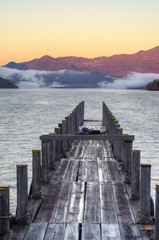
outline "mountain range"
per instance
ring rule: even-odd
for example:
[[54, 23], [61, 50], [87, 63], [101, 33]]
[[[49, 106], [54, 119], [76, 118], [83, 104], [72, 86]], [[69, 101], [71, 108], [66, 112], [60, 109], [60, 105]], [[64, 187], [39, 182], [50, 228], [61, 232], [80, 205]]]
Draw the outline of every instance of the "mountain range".
[[159, 73], [159, 46], [146, 51], [140, 51], [136, 53], [132, 54], [123, 54], [115, 55], [108, 57], [87, 58], [70, 56], [71, 57], [62, 57], [54, 58], [50, 56], [46, 55], [40, 58], [35, 59], [30, 61], [18, 63], [13, 62], [7, 63], [4, 67], [15, 69], [24, 70], [30, 70], [28, 69], [37, 70], [51, 71], [66, 70], [73, 70], [83, 72], [95, 72], [105, 74], [110, 76], [123, 77], [127, 76], [130, 72], [145, 73]]

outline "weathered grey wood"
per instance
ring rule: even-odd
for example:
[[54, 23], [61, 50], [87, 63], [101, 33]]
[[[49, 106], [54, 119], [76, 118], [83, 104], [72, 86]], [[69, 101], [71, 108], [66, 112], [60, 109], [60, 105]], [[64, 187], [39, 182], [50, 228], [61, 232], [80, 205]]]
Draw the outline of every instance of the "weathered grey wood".
[[79, 240], [79, 237], [78, 224], [73, 224], [71, 223], [70, 225], [70, 223], [66, 225], [65, 237], [64, 240]]
[[106, 164], [107, 162], [107, 165], [108, 171], [111, 178], [111, 181], [114, 182], [120, 182], [122, 181], [121, 172], [120, 174], [118, 163], [113, 159], [111, 160], [107, 160]]
[[70, 222], [82, 223], [83, 218], [84, 204], [84, 196], [85, 184], [82, 182], [74, 182], [73, 184], [71, 196], [69, 205], [67, 217], [66, 221], [69, 223]]
[[36, 217], [35, 222], [49, 222], [52, 218], [53, 215], [56, 208], [57, 203], [59, 199], [62, 189], [62, 183], [53, 183], [55, 184], [50, 184], [49, 188], [42, 205]]
[[110, 175], [109, 175], [107, 166], [106, 161], [101, 161], [99, 160], [97, 161], [98, 165], [98, 170], [99, 182], [110, 182]]
[[117, 223], [117, 217], [116, 212], [114, 199], [113, 194], [112, 184], [110, 183], [101, 183], [100, 186], [100, 196], [101, 214], [101, 222], [104, 223], [109, 223], [107, 224], [113, 223]]
[[63, 180], [67, 171], [70, 161], [68, 160], [62, 159], [59, 164], [53, 176], [52, 175], [51, 181], [55, 182], [59, 182]]
[[124, 150], [125, 152], [124, 161], [125, 167], [124, 165], [125, 169], [125, 183], [131, 183], [131, 169], [132, 153], [132, 141], [124, 141]]
[[65, 232], [65, 225], [67, 224], [57, 224], [49, 223], [48, 225], [44, 239], [45, 240], [64, 240]]
[[43, 183], [47, 183], [49, 180], [49, 141], [47, 140], [42, 140], [41, 143], [42, 147], [41, 145], [42, 151], [42, 181]]
[[132, 163], [131, 170], [131, 199], [134, 200], [139, 200], [140, 196], [140, 151], [138, 150], [133, 150], [132, 155], [133, 153], [132, 157], [132, 161], [131, 165]]
[[152, 220], [150, 214], [150, 191], [151, 183], [150, 185], [151, 175], [151, 165], [149, 164], [141, 164], [141, 176], [140, 193], [140, 209], [138, 215], [139, 219], [139, 223], [146, 224], [151, 224], [152, 222]]
[[86, 185], [86, 194], [85, 203], [84, 218], [84, 222], [91, 223], [99, 223], [101, 219], [100, 218], [100, 208], [99, 191], [99, 183], [91, 182], [87, 182]]
[[119, 225], [117, 223], [113, 223], [111, 224], [101, 224], [101, 230], [102, 240], [121, 240], [120, 231], [119, 229]]
[[0, 186], [0, 235], [5, 234], [9, 232], [10, 224], [10, 213], [9, 196], [9, 191], [10, 187], [8, 186]]
[[120, 230], [122, 239], [125, 240], [129, 239], [142, 240], [142, 238], [139, 231], [137, 224], [131, 223], [127, 222], [129, 223], [124, 223], [122, 224], [121, 222], [120, 226]]
[[82, 236], [81, 240], [101, 240], [100, 224], [82, 224]]
[[76, 161], [71, 161], [73, 160], [69, 161], [69, 164], [65, 174], [65, 178], [64, 176], [63, 181], [68, 182], [72, 181], [74, 173], [74, 169], [76, 164]]
[[155, 232], [154, 239], [157, 240], [159, 239], [159, 185], [156, 185], [156, 191], [155, 206]]
[[30, 221], [31, 222], [33, 222], [37, 214], [42, 203], [42, 199], [29, 199], [28, 206], [28, 210]]
[[20, 224], [24, 224], [28, 223], [28, 180], [27, 169], [27, 165], [17, 165], [17, 209], [16, 214], [17, 222]]
[[42, 240], [44, 239], [45, 231], [46, 233], [47, 223], [43, 223], [45, 222], [41, 223], [31, 223], [27, 232], [24, 238], [24, 240]]
[[44, 135], [40, 136], [40, 140], [48, 140], [52, 139], [57, 140], [113, 140], [124, 141], [124, 140], [128, 141], [132, 141], [134, 140], [134, 136], [132, 135], [120, 135], [122, 136], [118, 135], [82, 135], [66, 134], [60, 134], [62, 135], [58, 134], [59, 135], [54, 134], [56, 135]]
[[116, 182], [118, 183], [113, 183], [113, 188], [114, 198], [115, 200], [116, 208], [118, 219], [118, 221], [120, 217], [120, 223], [126, 222], [124, 221], [134, 222], [134, 218], [133, 217], [131, 208], [126, 194], [127, 194], [126, 190], [125, 190], [122, 182]]
[[26, 233], [28, 229], [28, 225], [18, 225], [14, 224], [11, 228], [9, 232], [8, 236], [6, 240], [23, 240]]
[[39, 150], [32, 150], [32, 198], [41, 198], [41, 161], [40, 157], [41, 151]]
[[99, 181], [98, 172], [98, 168], [97, 161], [89, 161], [89, 163], [87, 165], [87, 182], [97, 182]]
[[60, 134], [61, 129], [58, 127], [56, 127], [55, 129], [54, 127], [55, 133], [54, 135], [48, 135], [52, 140], [56, 140], [55, 143], [55, 160], [59, 160], [60, 158], [61, 143], [61, 141], [59, 140], [63, 140], [61, 137], [61, 139], [56, 138], [59, 136], [62, 136], [62, 134]]
[[81, 181], [86, 182], [87, 180], [87, 166], [88, 162], [86, 161], [80, 161], [79, 166], [78, 181]]
[[66, 222], [67, 213], [68, 209], [69, 202], [72, 188], [72, 183], [70, 182], [63, 182], [63, 186], [61, 194], [59, 199], [57, 205], [54, 215], [51, 221], [51, 222], [56, 223], [62, 223]]
[[[54, 169], [55, 167], [55, 140], [49, 140], [49, 160], [48, 158], [49, 165], [49, 169]], [[49, 135], [52, 135], [56, 133], [54, 133], [49, 133]]]

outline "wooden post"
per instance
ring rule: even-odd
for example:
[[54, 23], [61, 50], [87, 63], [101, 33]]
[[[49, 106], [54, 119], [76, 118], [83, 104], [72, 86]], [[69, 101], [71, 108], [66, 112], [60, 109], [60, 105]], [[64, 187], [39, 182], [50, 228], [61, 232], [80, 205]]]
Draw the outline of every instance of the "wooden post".
[[[66, 134], [66, 120], [62, 120], [62, 134]], [[63, 148], [64, 158], [66, 156], [67, 146], [67, 145], [66, 141], [63, 141]]]
[[[68, 116], [66, 116], [65, 119], [66, 120], [65, 124], [66, 130], [66, 134], [68, 134], [69, 133], [68, 126], [69, 128], [68, 123]], [[66, 141], [66, 151], [69, 151], [69, 141]]]
[[28, 211], [28, 180], [27, 169], [27, 165], [17, 165], [17, 209], [16, 216], [18, 225], [19, 224], [27, 224], [29, 220]]
[[151, 172], [151, 165], [149, 164], [141, 164], [141, 175], [140, 192], [140, 210], [138, 215], [139, 219], [139, 223], [146, 224], [152, 224], [152, 220], [150, 214], [150, 190]]
[[[60, 160], [60, 142], [61, 141], [57, 140], [55, 142], [55, 160]], [[60, 134], [60, 129], [61, 128], [57, 127], [53, 129], [55, 129], [55, 134]]]
[[159, 238], [159, 185], [156, 185], [156, 193], [155, 208], [155, 229], [154, 240], [158, 240]]
[[139, 200], [140, 198], [140, 150], [133, 150], [132, 153], [131, 170], [131, 199], [134, 200]]
[[[64, 151], [63, 150], [63, 141], [61, 141], [63, 140], [59, 141], [60, 154], [60, 158], [64, 157], [63, 156]], [[57, 135], [58, 134], [62, 134], [63, 132], [63, 124], [62, 123], [58, 123], [58, 128], [60, 129], [55, 131], [57, 132], [58, 131]]]
[[41, 141], [42, 145], [42, 182], [44, 183], [48, 183], [49, 179], [48, 177], [49, 173], [49, 166], [48, 162], [49, 156], [49, 141], [47, 140], [43, 140]]
[[39, 150], [32, 150], [32, 167], [33, 165], [32, 174], [32, 198], [38, 199], [41, 198], [41, 161], [40, 157], [41, 151]]
[[124, 156], [125, 160], [125, 183], [126, 183], [130, 184], [131, 182], [131, 168], [132, 152], [132, 141], [124, 141], [124, 142], [125, 158]]
[[[49, 169], [51, 170], [55, 168], [55, 141], [54, 140], [50, 140], [49, 143], [49, 161], [48, 159], [49, 165]], [[53, 135], [56, 133], [49, 133], [49, 135]]]
[[2, 235], [8, 233], [10, 228], [10, 216], [9, 199], [9, 188], [11, 187], [7, 186], [0, 186], [0, 235]]
[[[123, 141], [117, 141], [117, 146], [116, 157], [119, 162], [122, 162], [122, 156], [123, 152], [122, 154], [123, 148]], [[117, 135], [122, 135], [122, 133], [123, 129], [119, 127], [117, 129]]]

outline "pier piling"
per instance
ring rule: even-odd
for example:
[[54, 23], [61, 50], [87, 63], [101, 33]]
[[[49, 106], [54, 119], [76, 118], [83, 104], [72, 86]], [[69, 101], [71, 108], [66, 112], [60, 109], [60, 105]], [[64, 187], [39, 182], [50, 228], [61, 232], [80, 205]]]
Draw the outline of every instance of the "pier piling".
[[28, 176], [27, 171], [28, 173], [27, 166], [28, 165], [17, 165], [17, 210], [16, 215], [17, 223], [20, 224], [27, 224], [29, 219], [28, 218]]
[[8, 186], [0, 186], [0, 235], [1, 235], [5, 234], [9, 232], [10, 224], [10, 216], [9, 199], [9, 191], [10, 187]]

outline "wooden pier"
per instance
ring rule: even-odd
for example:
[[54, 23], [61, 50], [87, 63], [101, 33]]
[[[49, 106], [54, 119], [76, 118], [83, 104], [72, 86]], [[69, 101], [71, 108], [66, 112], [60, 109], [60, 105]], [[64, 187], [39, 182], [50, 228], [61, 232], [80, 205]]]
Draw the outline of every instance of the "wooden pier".
[[[8, 204], [2, 200], [2, 192], [10, 191], [8, 186], [0, 188], [0, 200], [4, 207], [5, 213], [0, 206], [0, 225], [1, 235], [0, 239], [20, 240], [104, 240], [153, 239], [157, 240], [159, 235], [156, 229], [154, 238], [153, 221], [150, 211], [150, 174], [151, 166], [148, 164], [140, 164], [140, 151], [132, 150], [134, 137], [123, 133], [118, 122], [104, 102], [102, 121], [84, 120], [84, 102], [81, 102], [58, 126], [54, 132], [40, 137], [41, 143], [41, 150], [37, 149], [33, 150], [33, 178], [30, 192], [28, 197], [27, 188], [27, 165], [18, 165], [17, 168], [18, 195], [16, 220], [9, 230], [9, 213]], [[79, 130], [83, 127], [91, 129], [93, 134], [79, 134]], [[157, 219], [155, 228], [158, 229], [159, 222]], [[158, 185], [155, 191], [159, 194]], [[94, 134], [99, 130], [101, 134]], [[4, 231], [1, 227], [5, 227]]]

